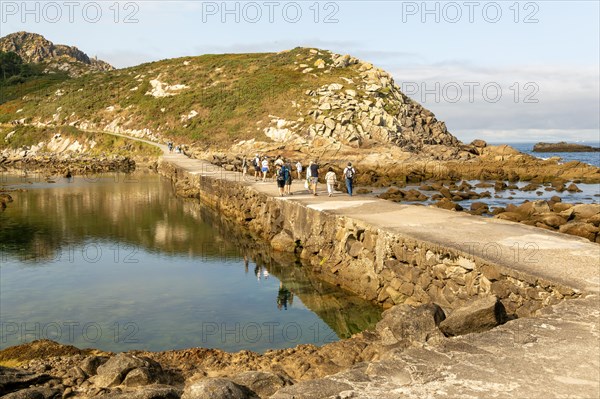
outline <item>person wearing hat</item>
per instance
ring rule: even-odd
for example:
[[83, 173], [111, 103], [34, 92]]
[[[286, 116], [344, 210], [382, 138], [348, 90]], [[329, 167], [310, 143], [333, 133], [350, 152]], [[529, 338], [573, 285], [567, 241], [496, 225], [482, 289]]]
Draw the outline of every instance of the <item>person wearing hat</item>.
[[350, 197], [351, 195], [352, 197], [353, 187], [353, 181], [355, 174], [356, 173], [354, 168], [353, 167], [351, 162], [348, 162], [347, 167], [344, 169], [343, 174], [345, 180], [347, 191]]

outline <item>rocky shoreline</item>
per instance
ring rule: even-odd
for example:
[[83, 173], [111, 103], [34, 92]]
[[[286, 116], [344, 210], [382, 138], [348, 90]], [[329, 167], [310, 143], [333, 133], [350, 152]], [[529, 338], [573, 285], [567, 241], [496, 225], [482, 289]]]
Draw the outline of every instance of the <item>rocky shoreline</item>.
[[540, 142], [535, 144], [533, 148], [533, 152], [600, 152], [600, 147], [595, 147], [573, 143], [562, 142], [554, 143], [548, 143]]
[[[439, 183], [425, 184], [413, 189], [404, 190], [396, 188], [391, 188], [377, 197], [395, 202], [419, 202], [427, 200], [436, 201], [431, 206], [454, 211], [463, 211], [476, 216], [487, 216], [515, 222], [585, 238], [593, 242], [600, 243], [600, 204], [577, 204], [563, 203], [559, 195], [554, 195], [548, 200], [540, 200], [526, 201], [519, 205], [510, 203], [506, 206], [497, 206], [491, 209], [485, 200], [492, 197], [492, 193], [488, 190], [479, 193], [474, 191], [475, 187], [463, 180], [460, 184], [450, 183]], [[508, 185], [504, 182], [498, 181], [492, 184], [484, 182], [476, 184], [477, 188], [493, 188], [497, 192], [508, 190], [518, 190], [517, 185]], [[573, 183], [568, 186], [561, 182], [557, 182], [547, 187], [545, 191], [570, 192], [582, 191]], [[533, 191], [542, 189], [541, 185], [531, 183], [519, 190], [524, 191]], [[459, 203], [465, 200], [478, 200], [471, 203], [468, 209], [463, 208]], [[424, 193], [438, 192], [430, 196]]]
[[83, 155], [63, 157], [52, 155], [44, 155], [28, 157], [7, 157], [0, 154], [0, 169], [5, 171], [16, 172], [21, 174], [34, 173], [40, 173], [49, 178], [58, 176], [67, 177], [75, 175], [85, 175], [112, 172], [121, 172], [128, 173], [136, 170], [136, 161], [131, 158], [122, 156], [98, 157], [92, 157]]
[[434, 153], [428, 155], [410, 154], [394, 148], [385, 148], [373, 147], [368, 156], [362, 152], [347, 150], [326, 146], [308, 149], [301, 146], [254, 146], [250, 148], [232, 148], [230, 152], [216, 151], [199, 151], [191, 146], [188, 153], [194, 158], [201, 159], [230, 171], [241, 171], [242, 159], [244, 155], [250, 160], [256, 152], [274, 159], [279, 155], [294, 162], [300, 161], [306, 166], [310, 160], [318, 161], [322, 170], [332, 167], [339, 176], [348, 161], [352, 162], [356, 170], [356, 186], [385, 187], [430, 181], [491, 180], [501, 180], [511, 182], [525, 181], [538, 184], [562, 181], [563, 183], [576, 180], [583, 183], [600, 183], [600, 168], [578, 161], [559, 163], [560, 158], [552, 158], [544, 160], [522, 153], [507, 145], [497, 146], [489, 146], [481, 140], [477, 140], [472, 144], [464, 148], [479, 155], [466, 159], [460, 159], [457, 154], [446, 154], [441, 146], [431, 146], [427, 148]]
[[229, 353], [216, 349], [194, 348], [183, 350], [159, 352], [130, 351], [116, 354], [92, 349], [81, 349], [47, 340], [36, 341], [0, 351], [0, 364], [15, 364], [18, 368], [0, 366], [0, 395], [7, 398], [117, 398], [180, 398], [235, 399], [309, 397], [303, 394], [312, 388], [310, 381], [346, 370], [356, 365], [371, 362], [381, 358], [392, 349], [396, 351], [413, 347], [441, 345], [447, 337], [488, 330], [506, 321], [504, 309], [496, 297], [487, 297], [472, 302], [447, 317], [439, 306], [432, 304], [415, 307], [400, 305], [386, 311], [374, 331], [367, 331], [354, 335], [349, 339], [317, 347], [313, 345], [302, 345], [289, 349], [268, 351], [263, 355], [248, 351]]

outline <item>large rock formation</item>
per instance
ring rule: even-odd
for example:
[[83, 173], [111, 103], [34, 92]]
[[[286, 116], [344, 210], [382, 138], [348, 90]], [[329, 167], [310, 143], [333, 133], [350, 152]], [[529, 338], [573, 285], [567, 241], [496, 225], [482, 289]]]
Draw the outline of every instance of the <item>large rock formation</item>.
[[449, 133], [444, 122], [438, 121], [433, 113], [402, 93], [389, 73], [374, 66], [370, 63], [361, 61], [348, 55], [331, 54], [331, 66], [323, 60], [324, 67], [353, 69], [349, 76], [359, 72], [352, 78], [341, 78], [339, 83], [326, 84], [315, 90], [309, 90], [304, 93], [311, 97], [312, 105], [307, 113], [313, 120], [309, 127], [310, 137], [318, 136], [331, 137], [351, 146], [360, 147], [372, 143], [390, 143], [395, 144], [410, 152], [422, 151], [426, 145], [440, 145], [456, 147], [460, 144], [459, 140]]
[[[438, 121], [433, 113], [405, 95], [389, 73], [366, 62], [348, 55], [339, 55], [326, 50], [308, 49], [295, 49], [297, 59], [294, 70], [308, 75], [315, 82], [292, 102], [292, 108], [298, 108], [297, 115], [303, 117], [292, 119], [273, 116], [268, 126], [263, 129], [266, 136], [277, 143], [284, 143], [289, 148], [301, 148], [307, 144], [322, 151], [325, 158], [335, 157], [338, 153], [369, 147], [375, 153], [382, 152], [387, 153], [387, 149], [377, 150], [379, 146], [404, 152], [406, 157], [416, 153], [447, 159], [457, 159], [460, 152], [464, 160], [475, 155], [448, 131], [444, 122]], [[402, 155], [391, 154], [394, 160], [403, 159]]]
[[76, 47], [57, 44], [52, 43], [43, 36], [38, 34], [21, 31], [0, 38], [0, 51], [7, 52], [15, 52], [27, 63], [42, 63], [55, 64], [57, 62], [74, 62], [87, 65], [90, 71], [104, 71], [113, 70], [114, 67], [103, 61], [95, 58], [91, 58]]
[[546, 143], [542, 142], [535, 144], [533, 148], [533, 152], [600, 152], [600, 148], [591, 146], [572, 143], [567, 143], [563, 141], [558, 143]]

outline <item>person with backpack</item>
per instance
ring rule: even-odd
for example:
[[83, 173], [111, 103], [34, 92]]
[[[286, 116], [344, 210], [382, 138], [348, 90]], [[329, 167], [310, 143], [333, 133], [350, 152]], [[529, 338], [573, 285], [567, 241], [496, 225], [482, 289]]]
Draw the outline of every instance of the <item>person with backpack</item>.
[[343, 174], [345, 180], [347, 191], [350, 197], [351, 195], [352, 197], [353, 187], [353, 182], [355, 174], [356, 173], [354, 168], [353, 167], [351, 162], [348, 162], [348, 166], [344, 169]]
[[276, 166], [276, 181], [280, 196], [284, 196], [284, 191], [286, 180], [286, 175], [285, 166], [278, 164]]
[[291, 186], [293, 178], [292, 175], [292, 167], [290, 163], [288, 163], [284, 165], [286, 178], [285, 183], [285, 194], [291, 195]]
[[256, 153], [253, 162], [253, 164], [255, 172], [254, 178], [255, 176], [255, 181], [258, 181], [259, 179], [260, 174], [261, 170], [261, 163], [260, 158], [258, 153]]

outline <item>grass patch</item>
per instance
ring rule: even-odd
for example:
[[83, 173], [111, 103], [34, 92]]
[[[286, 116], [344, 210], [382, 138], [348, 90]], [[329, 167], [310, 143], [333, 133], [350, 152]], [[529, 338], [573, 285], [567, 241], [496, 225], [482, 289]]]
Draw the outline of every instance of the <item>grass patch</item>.
[[[93, 73], [74, 79], [55, 81], [44, 90], [33, 91], [24, 101], [13, 100], [0, 105], [3, 121], [25, 118], [27, 122], [42, 121], [65, 125], [79, 121], [90, 121], [102, 126], [116, 120], [119, 126], [132, 129], [147, 128], [168, 138], [182, 142], [221, 146], [248, 139], [268, 140], [262, 131], [256, 129], [256, 122], [262, 119], [264, 128], [271, 114], [293, 121], [305, 115], [292, 105], [292, 101], [309, 101], [304, 91], [335, 82], [342, 83], [339, 76], [352, 77], [359, 73], [353, 68], [331, 69], [329, 73], [315, 68], [315, 74], [303, 74], [298, 65], [304, 63], [311, 65], [319, 58], [331, 62], [327, 51], [318, 56], [301, 47], [287, 52], [277, 53], [208, 55], [158, 61], [120, 70]], [[173, 91], [177, 95], [158, 98], [145, 94], [153, 89], [150, 81], [155, 79], [166, 85], [185, 85], [186, 89]], [[186, 118], [192, 110], [199, 114], [191, 118]], [[355, 88], [345, 83], [345, 88]]]

